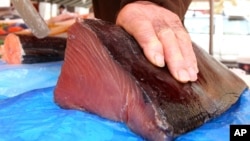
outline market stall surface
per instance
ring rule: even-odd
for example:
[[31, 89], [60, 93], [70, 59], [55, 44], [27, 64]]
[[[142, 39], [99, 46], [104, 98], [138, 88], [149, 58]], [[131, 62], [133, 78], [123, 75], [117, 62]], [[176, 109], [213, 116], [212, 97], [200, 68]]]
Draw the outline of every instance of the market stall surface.
[[[15, 140], [22, 141], [41, 141], [45, 140], [50, 141], [67, 141], [71, 140], [76, 141], [111, 141], [115, 140], [130, 141], [143, 141], [143, 139], [135, 134], [127, 128], [125, 124], [118, 122], [111, 121], [89, 113], [73, 110], [68, 110], [62, 109], [55, 104], [53, 100], [53, 92], [60, 72], [61, 66], [63, 62], [44, 63], [36, 64], [9, 65], [0, 61], [0, 137], [0, 141], [11, 141]], [[230, 108], [226, 113], [196, 129], [177, 138], [176, 141], [229, 141], [229, 127], [233, 124], [250, 124], [250, 91], [246, 89], [237, 103]]]

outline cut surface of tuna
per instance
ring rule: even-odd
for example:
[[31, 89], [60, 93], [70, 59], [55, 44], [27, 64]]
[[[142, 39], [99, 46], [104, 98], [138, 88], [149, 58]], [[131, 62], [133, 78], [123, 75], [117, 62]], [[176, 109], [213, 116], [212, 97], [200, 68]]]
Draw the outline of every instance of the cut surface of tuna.
[[133, 131], [147, 140], [154, 141], [171, 141], [176, 137], [200, 126], [209, 120], [220, 115], [232, 106], [239, 98], [241, 94], [248, 86], [238, 77], [200, 48], [193, 44], [193, 46], [198, 62], [199, 71], [197, 82], [180, 83], [173, 78], [166, 67], [160, 68], [153, 65], [146, 59], [140, 47], [134, 39], [134, 38], [118, 26], [99, 20], [85, 20], [76, 22], [70, 29], [68, 33], [67, 45], [65, 53], [65, 57], [60, 76], [54, 92], [54, 98], [56, 103], [63, 108], [70, 109], [75, 109], [90, 112], [111, 120], [123, 122]]

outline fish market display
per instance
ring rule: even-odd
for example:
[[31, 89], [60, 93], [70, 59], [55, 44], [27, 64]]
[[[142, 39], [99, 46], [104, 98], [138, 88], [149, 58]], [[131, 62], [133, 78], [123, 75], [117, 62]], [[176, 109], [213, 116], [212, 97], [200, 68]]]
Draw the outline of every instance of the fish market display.
[[199, 71], [197, 82], [180, 83], [171, 76], [167, 67], [161, 68], [152, 65], [145, 57], [140, 47], [134, 39], [134, 38], [118, 26], [99, 20], [85, 20], [83, 21], [78, 21], [69, 29], [64, 61], [59, 79], [54, 92], [54, 97], [55, 101], [60, 107], [68, 109], [76, 109], [96, 114], [104, 118], [125, 123], [134, 132], [147, 140], [154, 141], [170, 141], [182, 134], [190, 131], [200, 126], [211, 119], [220, 115], [232, 106], [239, 98], [241, 94], [248, 86], [243, 81], [222, 64], [218, 62], [207, 53], [194, 44], [193, 46], [198, 62]]
[[1, 53], [2, 53], [2, 58], [5, 62], [9, 64], [34, 63], [48, 62], [55, 61], [60, 61], [64, 59], [64, 54], [66, 46], [66, 38], [60, 37], [46, 37], [42, 39], [39, 39], [32, 35], [20, 35], [12, 33], [10, 33], [5, 37], [4, 42]]

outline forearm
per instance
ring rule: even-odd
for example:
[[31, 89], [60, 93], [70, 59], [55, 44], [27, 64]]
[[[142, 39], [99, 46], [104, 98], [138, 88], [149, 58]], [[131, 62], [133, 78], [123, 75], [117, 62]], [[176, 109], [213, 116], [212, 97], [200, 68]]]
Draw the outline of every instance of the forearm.
[[120, 2], [122, 1], [118, 0], [92, 0], [93, 6], [94, 14], [96, 18], [111, 22], [115, 23], [116, 17], [120, 9]]

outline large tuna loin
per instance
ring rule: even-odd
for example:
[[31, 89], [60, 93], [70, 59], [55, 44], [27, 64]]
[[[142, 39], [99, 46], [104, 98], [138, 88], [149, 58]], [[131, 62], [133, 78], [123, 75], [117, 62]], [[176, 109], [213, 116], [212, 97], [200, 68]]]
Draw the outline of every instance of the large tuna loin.
[[99, 20], [86, 20], [76, 22], [69, 31], [68, 35], [65, 59], [57, 85], [55, 89], [55, 102], [63, 108], [70, 109], [75, 109], [87, 111], [115, 121], [124, 121], [131, 130], [148, 140], [157, 141], [168, 141], [181, 134], [189, 131], [201, 125], [210, 119], [215, 117], [226, 111], [229, 107], [237, 101], [240, 95], [247, 86], [244, 82], [232, 73], [225, 67], [216, 61], [206, 53], [194, 45], [194, 50], [197, 57], [199, 70], [198, 81], [184, 84], [176, 81], [170, 74], [167, 68], [158, 68], [149, 63], [135, 40], [123, 30], [119, 27]]

